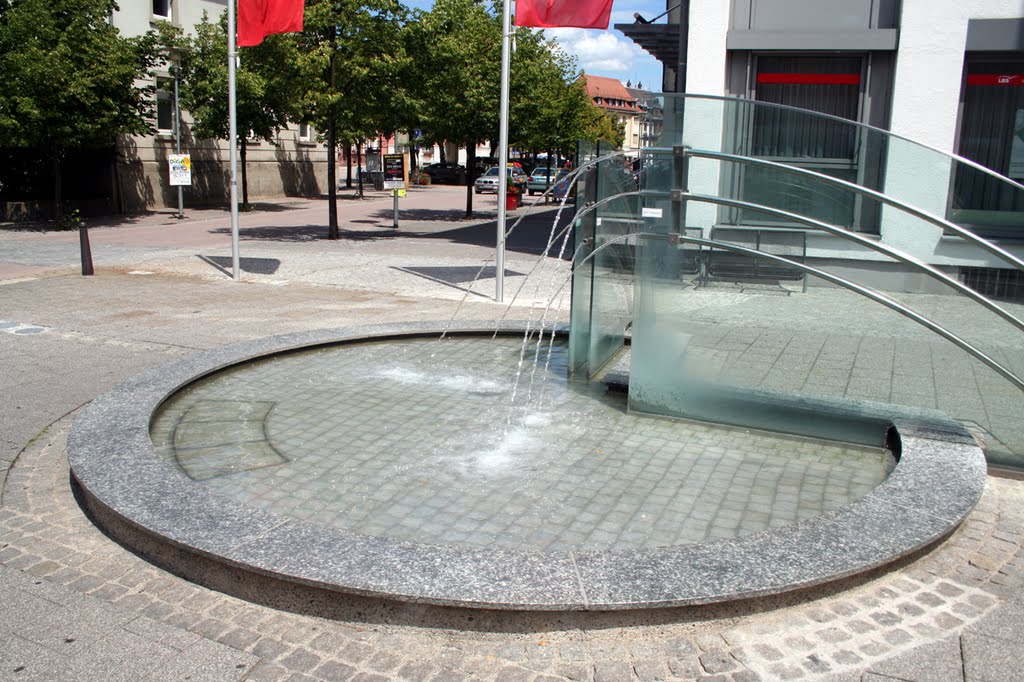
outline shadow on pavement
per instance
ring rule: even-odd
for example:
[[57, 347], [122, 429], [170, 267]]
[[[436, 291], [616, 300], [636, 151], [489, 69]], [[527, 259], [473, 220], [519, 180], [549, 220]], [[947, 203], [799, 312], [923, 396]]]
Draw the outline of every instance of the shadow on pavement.
[[[387, 224], [375, 229], [350, 230], [341, 225], [339, 241], [370, 241], [394, 239], [422, 239], [493, 248], [496, 244], [497, 220], [491, 220], [453, 227], [447, 222], [422, 219], [418, 224], [400, 212], [400, 226], [397, 230]], [[537, 255], [544, 254], [556, 215], [554, 208], [529, 213], [516, 225], [519, 216], [512, 212], [508, 217], [508, 230], [514, 228], [506, 240], [506, 250]], [[327, 239], [327, 227], [323, 225], [303, 225], [299, 226], [268, 226], [241, 228], [238, 235], [245, 240], [295, 242]], [[571, 224], [571, 211], [563, 211], [556, 229], [552, 247], [546, 251], [548, 256], [557, 257], [562, 248], [562, 243], [566, 236], [562, 231]], [[568, 240], [563, 259], [571, 260], [574, 242], [571, 227], [568, 232]], [[211, 229], [211, 234], [230, 234], [230, 228]], [[461, 214], [457, 211], [430, 211], [438, 213]], [[344, 223], [350, 225], [367, 221], [357, 220]]]
[[[280, 259], [270, 258], [251, 258], [241, 257], [239, 261], [240, 270], [246, 272], [254, 274], [273, 274], [277, 271], [281, 264]], [[210, 256], [199, 255], [198, 257], [205, 262], [213, 266], [228, 276], [232, 276], [232, 257]]]
[[[436, 222], [456, 222], [467, 223], [479, 220], [479, 218], [466, 218], [464, 210], [460, 209], [451, 210], [437, 209], [403, 209], [400, 204], [399, 209], [399, 222], [419, 222], [423, 221]], [[379, 222], [391, 221], [393, 217], [393, 206], [386, 209], [377, 210], [374, 215]]]
[[[430, 266], [412, 267], [401, 267], [391, 266], [394, 270], [422, 277], [433, 282], [443, 284], [467, 293], [487, 299], [492, 297], [481, 293], [472, 291], [471, 287], [474, 282], [489, 279], [496, 279], [496, 266], [477, 267], [473, 266], [463, 266], [441, 267]], [[505, 276], [524, 276], [524, 273], [506, 269]]]

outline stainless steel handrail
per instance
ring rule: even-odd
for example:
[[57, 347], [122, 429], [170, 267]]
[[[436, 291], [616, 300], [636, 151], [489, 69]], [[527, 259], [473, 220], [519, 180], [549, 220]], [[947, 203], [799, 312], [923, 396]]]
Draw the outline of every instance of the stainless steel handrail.
[[[879, 291], [844, 278], [787, 258], [724, 242], [672, 233], [671, 237], [681, 243], [689, 243], [721, 249], [757, 258], [764, 258], [799, 270], [859, 294], [884, 306], [938, 334], [980, 361], [1008, 380], [1017, 388], [1024, 391], [1024, 381], [1010, 370], [965, 340], [896, 300]], [[651, 233], [641, 232], [613, 238], [596, 248], [578, 263], [574, 263], [573, 273], [588, 260], [604, 249], [627, 239], [641, 237], [664, 239], [667, 235], [663, 233]]]
[[680, 196], [690, 200], [752, 210], [805, 224], [867, 247], [906, 264], [914, 266], [973, 300], [1013, 325], [1019, 330], [1024, 331], [1024, 322], [1005, 309], [961, 282], [913, 256], [861, 235], [818, 220], [790, 212], [743, 201], [687, 192], [679, 192]]
[[904, 211], [934, 225], [954, 232], [959, 236], [977, 245], [987, 251], [1003, 259], [1020, 270], [1024, 270], [1024, 261], [989, 241], [945, 219], [872, 189], [815, 171], [781, 163], [758, 158], [700, 149], [686, 148], [684, 155], [689, 156], [721, 160], [776, 169], [808, 177], [864, 195]]

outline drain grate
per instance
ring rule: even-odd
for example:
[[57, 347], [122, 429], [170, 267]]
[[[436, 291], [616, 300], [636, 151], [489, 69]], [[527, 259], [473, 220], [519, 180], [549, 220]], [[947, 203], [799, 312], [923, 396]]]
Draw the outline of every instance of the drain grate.
[[980, 294], [995, 299], [1013, 301], [1024, 301], [1024, 273], [1017, 269], [973, 267], [961, 267], [960, 272], [960, 278], [963, 283]]

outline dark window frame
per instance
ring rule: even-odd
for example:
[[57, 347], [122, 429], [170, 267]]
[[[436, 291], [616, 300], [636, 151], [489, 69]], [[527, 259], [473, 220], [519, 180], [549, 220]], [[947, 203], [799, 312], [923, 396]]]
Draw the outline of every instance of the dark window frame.
[[[1014, 115], [1019, 122], [1024, 107], [1024, 51], [1008, 52], [967, 52], [964, 58], [955, 143], [956, 153], [1024, 185], [1024, 168], [1018, 169], [1018, 177], [1012, 177], [1012, 132], [1003, 138], [1004, 144], [997, 148], [986, 145], [993, 137], [986, 134], [1001, 127], [1012, 131]], [[985, 237], [1024, 240], [1024, 192], [962, 164], [958, 164], [952, 175], [947, 211], [948, 219]], [[1000, 104], [1009, 105], [1011, 109], [1002, 108]]]

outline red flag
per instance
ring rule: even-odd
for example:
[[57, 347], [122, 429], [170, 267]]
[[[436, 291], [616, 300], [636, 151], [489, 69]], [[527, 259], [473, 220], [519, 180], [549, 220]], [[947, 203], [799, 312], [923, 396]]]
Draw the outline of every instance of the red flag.
[[260, 44], [267, 35], [291, 32], [301, 32], [303, 28], [303, 20], [304, 0], [238, 0], [237, 45], [242, 46], [252, 46]]
[[595, 28], [608, 29], [613, 0], [516, 0], [515, 25], [523, 27], [555, 28], [560, 27]]

